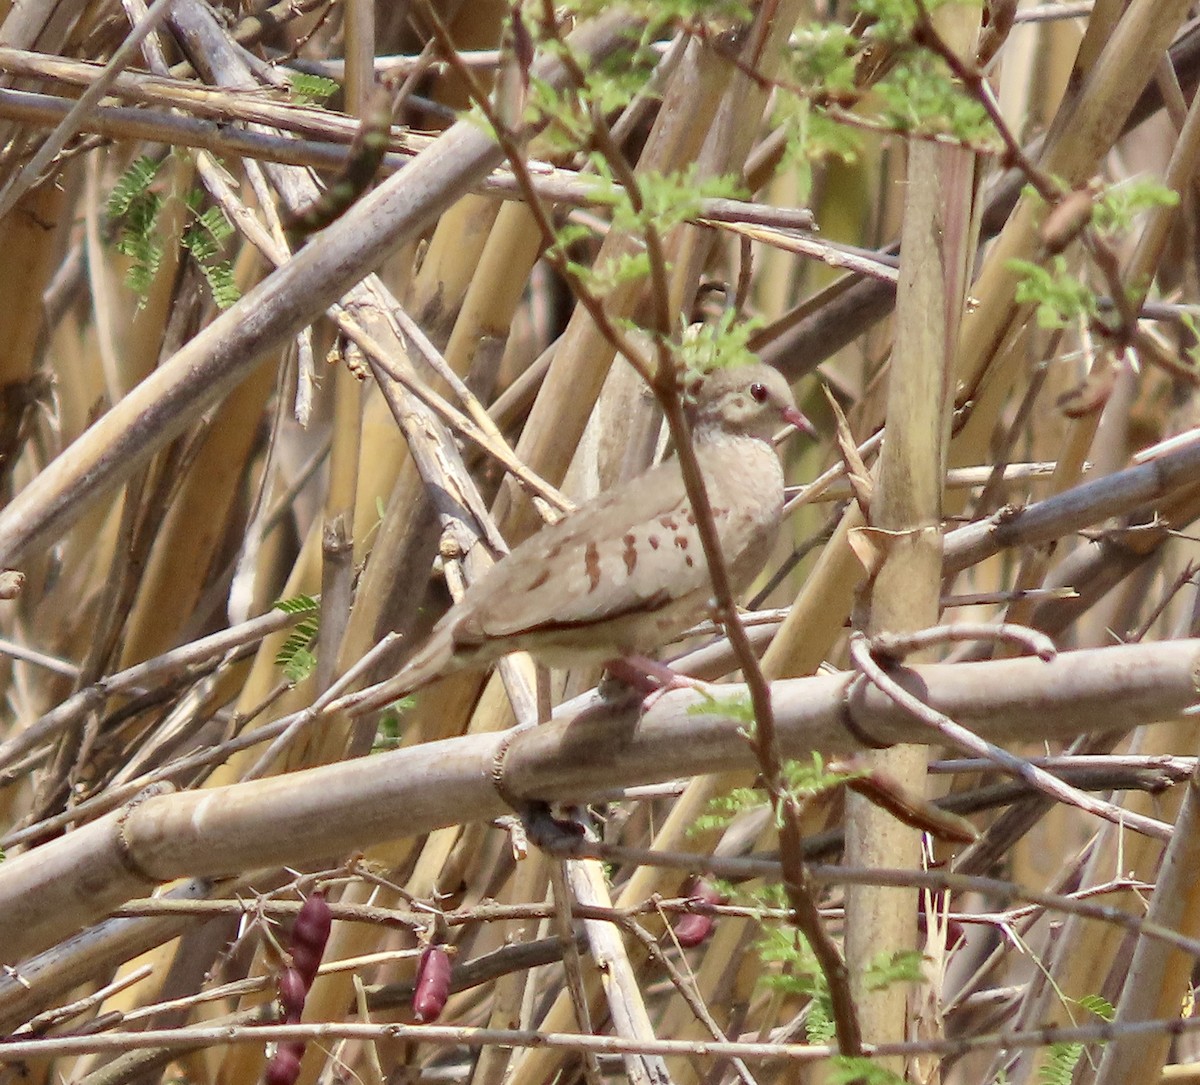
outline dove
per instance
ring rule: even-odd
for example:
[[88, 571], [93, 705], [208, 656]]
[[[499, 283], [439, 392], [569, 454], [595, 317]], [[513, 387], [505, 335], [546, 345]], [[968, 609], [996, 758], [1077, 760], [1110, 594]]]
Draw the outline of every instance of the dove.
[[[385, 686], [388, 699], [409, 694], [434, 679], [462, 668], [483, 668], [507, 653], [524, 650], [548, 666], [571, 666], [589, 662], [639, 661], [702, 618], [712, 605], [712, 585], [696, 522], [677, 459], [673, 458], [583, 504], [516, 547], [477, 580], [435, 625], [428, 641]], [[780, 528], [785, 478], [772, 440], [785, 423], [813, 434], [812, 426], [797, 408], [785, 378], [769, 366], [756, 362], [712, 371], [685, 386], [685, 407], [693, 444], [734, 592], [745, 590], [764, 565]]]

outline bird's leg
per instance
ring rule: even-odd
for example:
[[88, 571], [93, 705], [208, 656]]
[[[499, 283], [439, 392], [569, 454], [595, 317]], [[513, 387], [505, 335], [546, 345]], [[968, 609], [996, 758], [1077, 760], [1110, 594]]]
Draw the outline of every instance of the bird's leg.
[[711, 684], [676, 671], [666, 664], [642, 655], [631, 655], [612, 660], [605, 664], [606, 673], [623, 685], [645, 695], [642, 704], [642, 710], [647, 711], [667, 692], [680, 689], [711, 691]]

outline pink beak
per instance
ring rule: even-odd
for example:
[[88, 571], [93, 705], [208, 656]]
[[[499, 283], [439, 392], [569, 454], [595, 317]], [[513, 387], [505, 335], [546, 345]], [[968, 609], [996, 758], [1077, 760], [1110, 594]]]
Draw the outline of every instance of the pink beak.
[[782, 412], [784, 420], [798, 430], [815, 439], [818, 435], [816, 429], [807, 417], [796, 408], [785, 408]]

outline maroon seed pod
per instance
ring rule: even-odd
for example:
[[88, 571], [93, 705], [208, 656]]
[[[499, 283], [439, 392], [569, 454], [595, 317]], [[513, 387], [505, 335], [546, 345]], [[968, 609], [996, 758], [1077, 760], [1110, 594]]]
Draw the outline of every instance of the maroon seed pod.
[[709, 938], [715, 926], [715, 919], [711, 915], [685, 914], [677, 920], [674, 926], [675, 937], [682, 948], [692, 948], [701, 944]]
[[413, 999], [413, 1011], [415, 1020], [419, 1023], [426, 1023], [437, 1020], [444, 1008], [449, 995], [451, 978], [451, 964], [449, 955], [444, 946], [439, 944], [426, 947], [422, 953], [417, 971]]
[[264, 1085], [293, 1085], [298, 1079], [305, 1047], [304, 1043], [295, 1041], [279, 1043], [275, 1053], [267, 1064], [264, 1076]]
[[291, 952], [294, 966], [304, 981], [306, 990], [311, 987], [317, 973], [331, 929], [332, 914], [322, 892], [316, 891], [307, 898], [297, 915], [292, 931]]
[[284, 1012], [285, 1023], [296, 1023], [300, 1021], [309, 985], [305, 983], [304, 979], [296, 968], [285, 968], [278, 977], [278, 997]]
[[[710, 914], [698, 914], [688, 913], [676, 920], [673, 927], [676, 940], [682, 948], [692, 948], [701, 944], [709, 937], [715, 927], [716, 917]], [[722, 904], [725, 900], [707, 879], [696, 878], [691, 880], [688, 890], [688, 898], [707, 904]]]

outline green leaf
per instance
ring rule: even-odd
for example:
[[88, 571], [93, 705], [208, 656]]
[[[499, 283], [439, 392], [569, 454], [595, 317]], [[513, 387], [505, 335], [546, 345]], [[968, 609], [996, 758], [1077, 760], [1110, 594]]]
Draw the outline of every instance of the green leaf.
[[743, 320], [731, 309], [726, 309], [713, 323], [686, 328], [680, 343], [679, 353], [685, 369], [692, 372], [703, 373], [720, 368], [734, 367], [751, 361], [755, 358], [748, 345], [750, 338], [762, 324], [758, 319]]
[[645, 252], [624, 252], [609, 258], [589, 270], [579, 265], [575, 265], [587, 279], [598, 293], [608, 293], [622, 285], [633, 282], [637, 282], [649, 277], [651, 270], [649, 255]]
[[[866, 774], [866, 770], [854, 773], [832, 772], [826, 769], [819, 753], [813, 752], [809, 761], [788, 760], [782, 765], [783, 785], [788, 794], [802, 802], [840, 787], [846, 781]], [[769, 801], [764, 790], [757, 788], [745, 787], [733, 789], [727, 793], [709, 800], [706, 813], [697, 818], [693, 826], [693, 833], [725, 827], [739, 814], [748, 809], [762, 806]], [[737, 719], [744, 706], [739, 702], [732, 702], [727, 705], [710, 699], [710, 705], [702, 705], [688, 711], [721, 714]], [[749, 711], [748, 700], [744, 708]], [[745, 730], [752, 731], [752, 724]]]
[[804, 1024], [806, 1041], [815, 1045], [832, 1044], [836, 1038], [836, 1024], [832, 1012], [832, 1003], [827, 994], [812, 998]]
[[746, 787], [733, 789], [724, 795], [712, 797], [707, 804], [708, 813], [698, 816], [688, 832], [693, 835], [723, 828], [729, 825], [736, 816], [745, 810], [760, 806], [765, 802], [764, 792]]
[[316, 656], [312, 649], [319, 631], [319, 603], [310, 596], [302, 595], [275, 602], [274, 608], [290, 614], [306, 615], [292, 630], [277, 653], [274, 661], [276, 666], [280, 667], [290, 682], [298, 683], [309, 677], [316, 668]]
[[589, 183], [589, 198], [612, 208], [612, 227], [622, 233], [643, 235], [648, 227], [664, 232], [685, 221], [698, 216], [703, 198], [733, 198], [744, 195], [739, 179], [732, 175], [702, 176], [694, 163], [682, 170], [665, 173], [651, 172], [638, 176], [642, 207], [635, 209], [631, 196], [616, 181], [606, 160], [597, 152], [589, 157], [595, 173]]
[[[1055, 1043], [1050, 1045], [1047, 1056], [1040, 1069], [1039, 1076], [1039, 1085], [1071, 1085], [1074, 1078], [1076, 1069], [1085, 1051], [1085, 1045], [1078, 1043]], [[1067, 1000], [1103, 1020], [1110, 1021], [1115, 1018], [1115, 1008], [1108, 1000], [1098, 995], [1089, 995], [1076, 1000]]]
[[372, 746], [372, 753], [386, 752], [399, 746], [402, 739], [402, 731], [401, 718], [403, 713], [412, 708], [417, 698], [408, 695], [390, 705], [380, 714], [375, 739]]
[[182, 233], [181, 244], [197, 262], [218, 308], [226, 309], [236, 302], [241, 295], [235, 281], [231, 264], [221, 258], [224, 243], [235, 231], [220, 207], [212, 206], [201, 212], [197, 202], [190, 205], [196, 214], [193, 223]]
[[1084, 1009], [1105, 1021], [1111, 1021], [1115, 1019], [1116, 1011], [1112, 1003], [1100, 995], [1088, 995], [1079, 999], [1078, 1004]]
[[296, 648], [288, 660], [281, 665], [285, 676], [291, 683], [298, 684], [308, 679], [315, 671], [317, 663], [317, 656], [307, 647]]
[[220, 206], [211, 206], [198, 216], [197, 224], [218, 242], [223, 242], [229, 239], [234, 233], [234, 228]]
[[1061, 254], [1051, 260], [1049, 268], [1024, 260], [1011, 259], [1005, 266], [1023, 276], [1015, 289], [1015, 299], [1019, 304], [1036, 304], [1036, 318], [1039, 326], [1046, 328], [1066, 328], [1081, 318], [1090, 319], [1096, 316], [1099, 306], [1094, 292], [1085, 284], [1070, 273], [1066, 260]]
[[122, 218], [129, 212], [132, 205], [142, 196], [146, 194], [163, 162], [148, 155], [143, 155], [133, 161], [116, 183], [108, 199], [106, 206], [106, 214], [110, 220], [117, 220]]
[[130, 258], [132, 262], [125, 275], [125, 283], [139, 299], [139, 306], [145, 302], [150, 288], [161, 264], [164, 250], [161, 240], [151, 232], [124, 235], [117, 243], [117, 250]]
[[204, 231], [193, 226], [186, 229], [181, 238], [181, 243], [199, 263], [203, 264], [216, 258], [219, 254], [219, 247], [212, 237]]
[[791, 94], [782, 93], [777, 96], [772, 121], [783, 133], [784, 147], [780, 169], [790, 169], [796, 174], [798, 182], [797, 200], [803, 204], [811, 198], [815, 166], [827, 160], [837, 159], [846, 164], [856, 163], [862, 151], [864, 134], [848, 125], [832, 119], [827, 113], [804, 98]]
[[807, 1041], [814, 1044], [831, 1042], [836, 1035], [832, 1006], [826, 979], [806, 939], [793, 928], [772, 927], [765, 930], [755, 946], [760, 959], [765, 964], [776, 964], [781, 966], [778, 970], [764, 971], [759, 983], [789, 995], [808, 999], [809, 1003], [805, 1027]]
[[853, 1085], [858, 1082], [864, 1085], [906, 1085], [905, 1078], [874, 1062], [869, 1057], [837, 1055], [831, 1059], [829, 1081], [834, 1085]]
[[699, 691], [702, 699], [701, 703], [691, 705], [687, 710], [688, 715], [721, 715], [733, 720], [752, 725], [754, 719], [753, 710], [748, 693], [740, 696], [720, 697], [713, 696], [706, 688]]
[[235, 281], [232, 267], [227, 261], [213, 264], [201, 264], [200, 268], [216, 305], [221, 310], [228, 309], [240, 299], [241, 292]]

